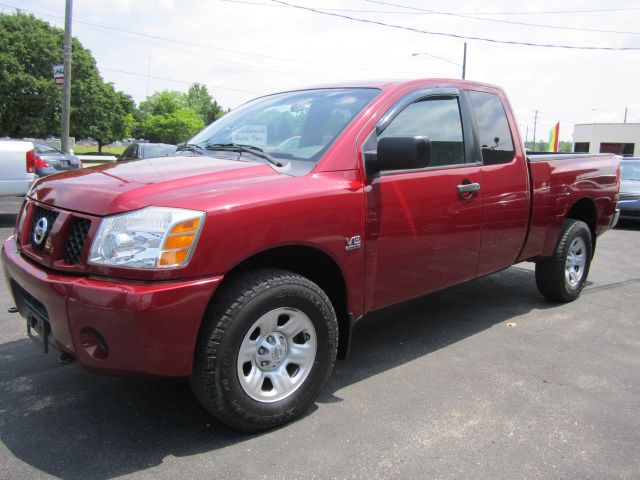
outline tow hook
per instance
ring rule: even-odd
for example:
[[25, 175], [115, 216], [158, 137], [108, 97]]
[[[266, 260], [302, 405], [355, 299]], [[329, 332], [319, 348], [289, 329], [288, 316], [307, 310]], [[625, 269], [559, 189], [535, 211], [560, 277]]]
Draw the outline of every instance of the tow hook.
[[19, 312], [18, 308], [14, 306], [15, 307], [11, 307], [7, 309], [8, 313], [17, 313]]
[[61, 352], [58, 358], [58, 361], [62, 364], [68, 364], [74, 361], [74, 357], [69, 354], [65, 352]]

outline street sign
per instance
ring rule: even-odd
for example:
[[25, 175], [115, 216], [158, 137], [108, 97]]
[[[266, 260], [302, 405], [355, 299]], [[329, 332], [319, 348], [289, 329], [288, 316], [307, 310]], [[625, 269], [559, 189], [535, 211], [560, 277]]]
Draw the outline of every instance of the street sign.
[[52, 64], [52, 69], [54, 81], [56, 85], [62, 85], [64, 82], [64, 65], [62, 64]]

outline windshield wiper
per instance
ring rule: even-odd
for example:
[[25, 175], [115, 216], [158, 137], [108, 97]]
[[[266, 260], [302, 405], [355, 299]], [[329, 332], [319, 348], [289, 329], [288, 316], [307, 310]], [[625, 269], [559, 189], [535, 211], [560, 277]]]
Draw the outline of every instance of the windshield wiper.
[[177, 151], [189, 151], [203, 155], [207, 154], [206, 153], [204, 149], [204, 148], [199, 145], [195, 144], [184, 143], [182, 144], [178, 144], [177, 149]]
[[239, 152], [240, 153], [244, 152], [253, 154], [255, 156], [262, 158], [279, 167], [285, 166], [283, 164], [267, 153], [260, 148], [255, 146], [242, 144], [230, 143], [218, 143], [214, 144], [210, 144], [206, 146], [206, 150]]

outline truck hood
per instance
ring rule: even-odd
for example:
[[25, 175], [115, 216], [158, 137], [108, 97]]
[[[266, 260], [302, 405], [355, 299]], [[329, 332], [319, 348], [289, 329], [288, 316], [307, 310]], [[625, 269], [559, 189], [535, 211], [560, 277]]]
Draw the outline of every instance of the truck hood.
[[220, 158], [209, 156], [178, 156], [156, 158], [111, 164], [51, 176], [40, 179], [28, 195], [39, 202], [64, 209], [102, 216], [145, 207], [150, 205], [169, 206], [184, 206], [185, 199], [190, 199], [190, 204], [201, 195], [228, 189], [238, 188], [265, 178], [269, 179], [283, 176], [268, 165], [249, 161]]

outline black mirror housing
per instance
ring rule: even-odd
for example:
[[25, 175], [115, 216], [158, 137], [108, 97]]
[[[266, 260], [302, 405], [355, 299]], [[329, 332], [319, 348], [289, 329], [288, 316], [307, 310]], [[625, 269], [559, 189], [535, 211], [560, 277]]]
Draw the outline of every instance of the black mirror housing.
[[381, 138], [378, 142], [377, 152], [368, 152], [365, 156], [367, 174], [372, 175], [385, 170], [393, 170], [416, 169], [428, 167], [430, 162], [431, 152], [430, 138], [424, 136], [406, 137], [396, 137], [390, 136]]

